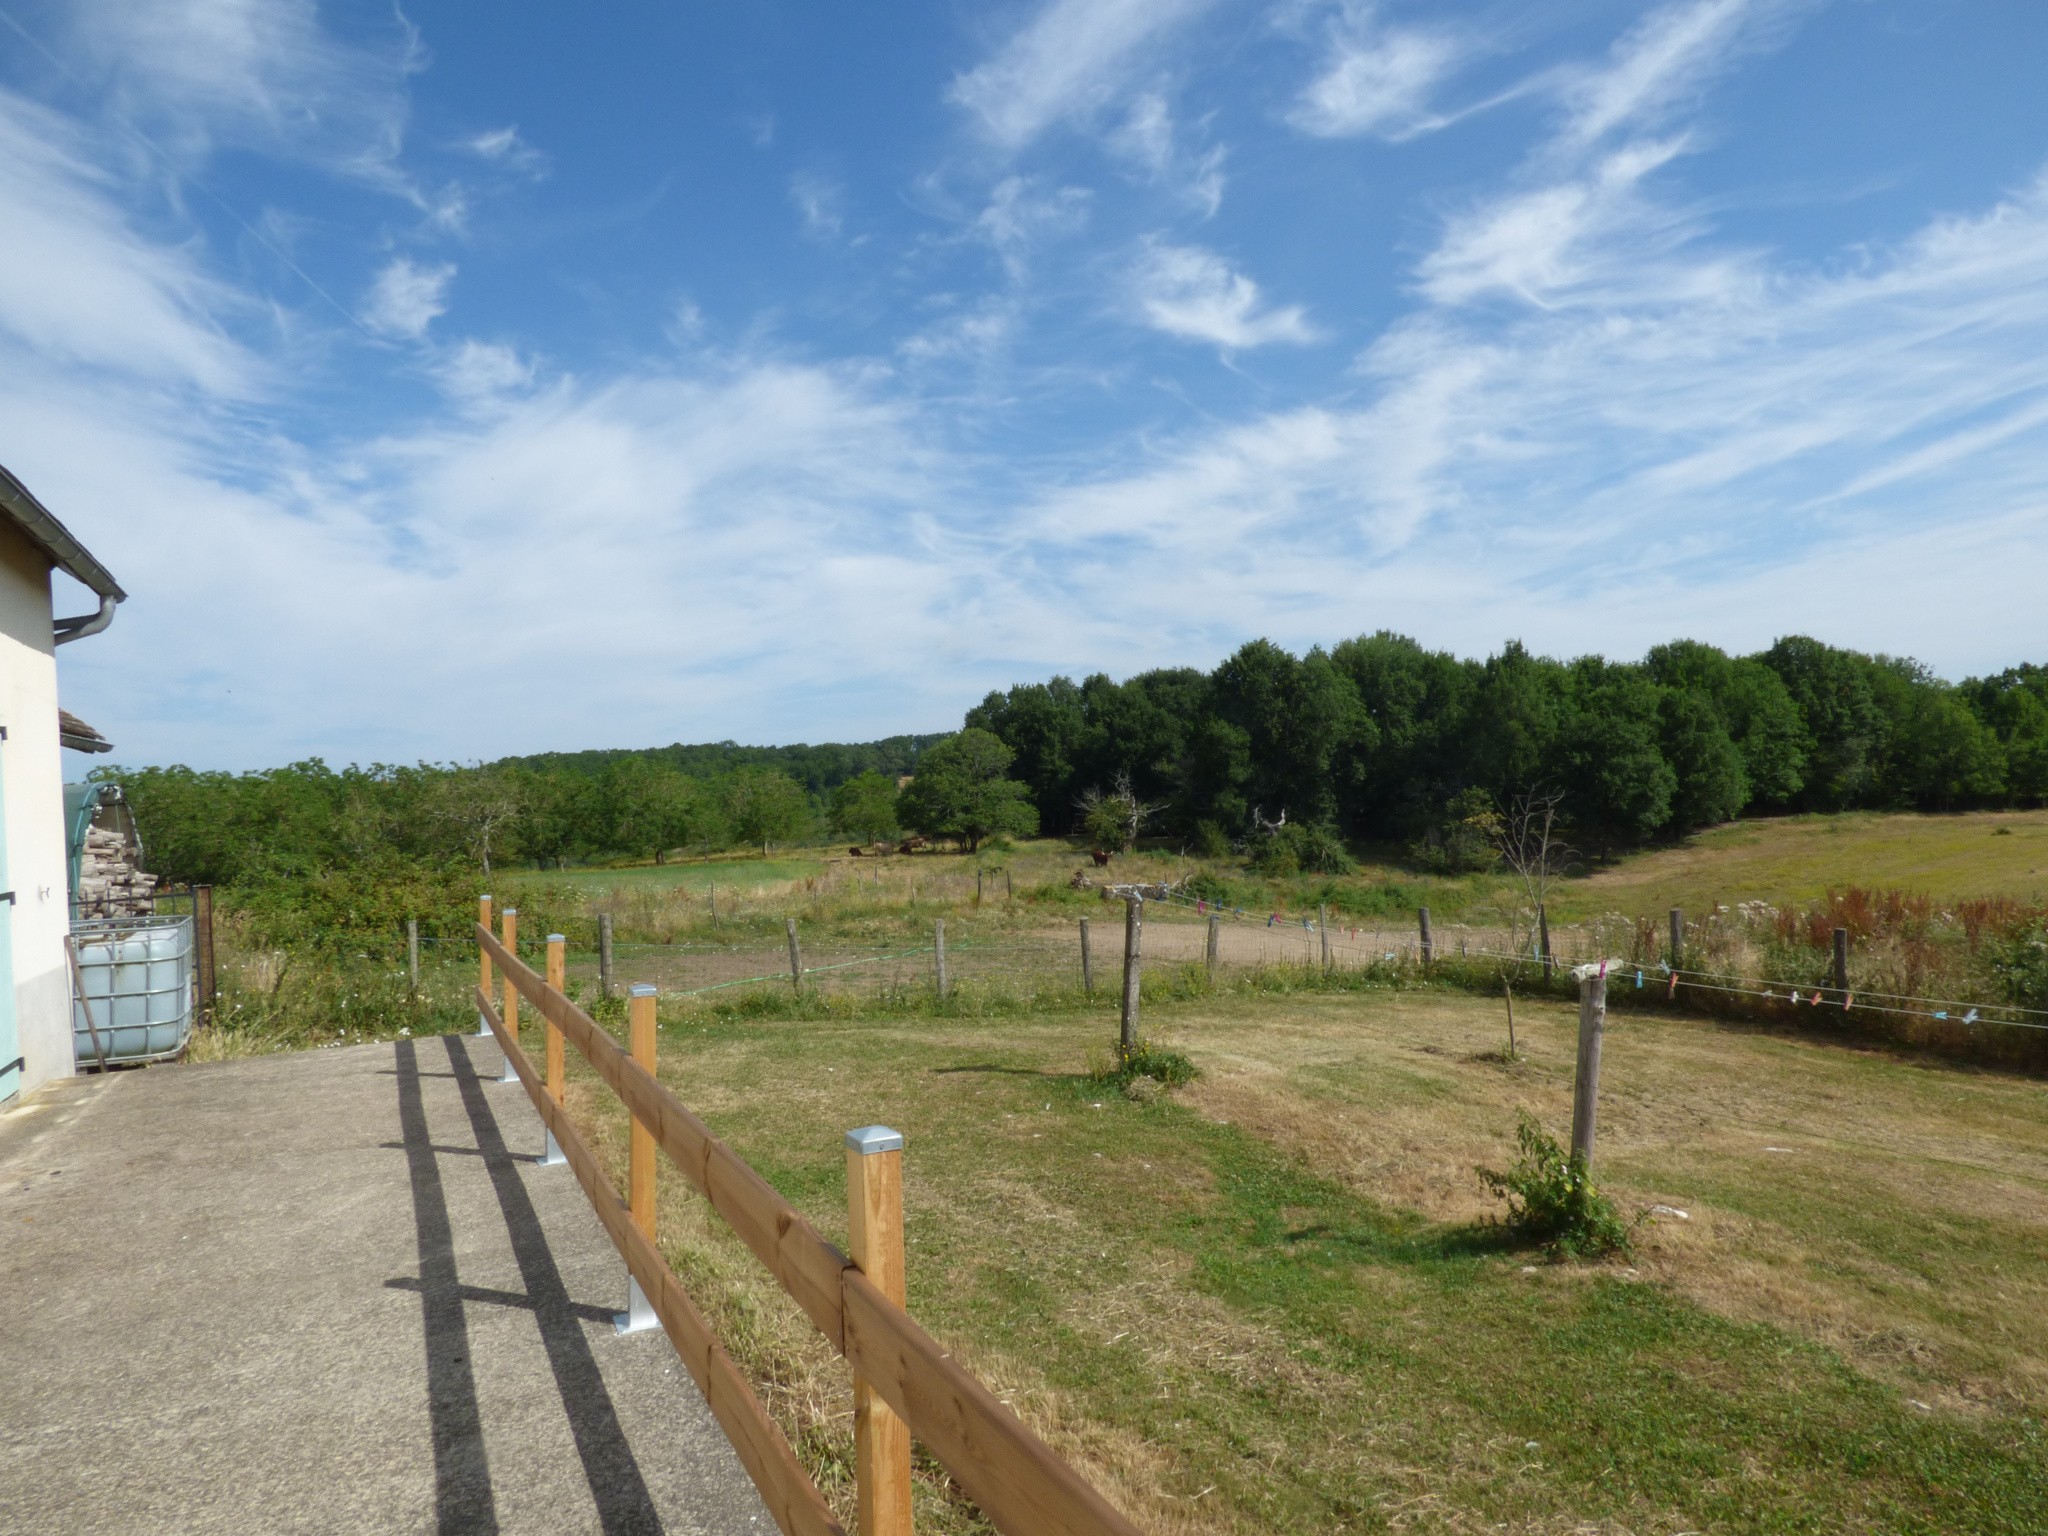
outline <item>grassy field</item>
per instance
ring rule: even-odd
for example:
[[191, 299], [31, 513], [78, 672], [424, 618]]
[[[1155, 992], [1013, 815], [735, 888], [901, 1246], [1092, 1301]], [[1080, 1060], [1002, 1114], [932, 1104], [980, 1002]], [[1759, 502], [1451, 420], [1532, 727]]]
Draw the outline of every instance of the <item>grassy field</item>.
[[[1551, 1004], [1517, 1009], [1524, 1060], [1505, 1063], [1499, 1007], [1452, 993], [1387, 991], [1202, 997], [1151, 1009], [1149, 1032], [1195, 1058], [1204, 1077], [1164, 1102], [1132, 1102], [1086, 1074], [1113, 1036], [1109, 1010], [1051, 1010], [989, 1018], [831, 1013], [772, 997], [664, 1009], [662, 1074], [824, 1231], [844, 1234], [842, 1128], [881, 1120], [905, 1131], [911, 1309], [1151, 1531], [2014, 1532], [2048, 1530], [2042, 1415], [2047, 1406], [2048, 1110], [2037, 1082], [1678, 1019], [1615, 1019], [1608, 1042], [1599, 1168], [1624, 1209], [1680, 1209], [1641, 1229], [1631, 1260], [1556, 1266], [1504, 1243], [1472, 1166], [1505, 1164], [1517, 1106], [1561, 1132], [1569, 1115], [1572, 1015]], [[835, 1497], [846, 1498], [847, 1387], [843, 1371], [761, 1272], [670, 1175], [660, 1202], [665, 1247]], [[977, 1529], [930, 1466], [919, 1485], [921, 1530]], [[623, 1118], [587, 1078], [571, 1101], [622, 1166]]]
[[605, 868], [580, 868], [551, 873], [547, 878], [592, 891], [616, 888], [676, 888], [701, 893], [714, 884], [744, 890], [791, 883], [818, 875], [825, 867], [821, 859], [804, 857], [749, 858], [684, 861]]
[[[1855, 813], [1745, 821], [1707, 830], [1674, 847], [1650, 850], [1557, 882], [1551, 904], [1555, 920], [1569, 922], [1611, 911], [1656, 918], [1674, 904], [1695, 913], [1755, 899], [1781, 904], [1810, 901], [1831, 887], [1899, 888], [1944, 899], [1988, 896], [2048, 901], [2048, 810], [1943, 815]], [[1106, 875], [1092, 868], [1085, 853], [1059, 840], [1038, 840], [977, 857], [936, 853], [907, 858], [851, 859], [841, 847], [805, 851], [769, 860], [733, 858], [501, 877], [510, 884], [564, 885], [577, 890], [701, 895], [713, 882], [737, 895], [780, 900], [793, 888], [811, 895], [871, 892], [875, 901], [901, 903], [914, 888], [928, 904], [962, 900], [973, 890], [976, 867], [985, 869], [991, 895], [1005, 873], [1017, 889], [1059, 887], [1074, 873], [1120, 880], [1178, 879], [1207, 869], [1233, 880], [1246, 904], [1300, 912], [1326, 900], [1348, 913], [1397, 915], [1426, 903], [1443, 919], [1482, 915], [1517, 892], [1499, 875], [1443, 877], [1418, 872], [1391, 858], [1365, 860], [1350, 877], [1253, 878], [1232, 864], [1181, 857], [1169, 849], [1151, 849], [1115, 860]]]
[[1563, 887], [1561, 904], [1567, 916], [1608, 907], [1649, 916], [1674, 904], [1698, 911], [1713, 903], [1761, 899], [1779, 903], [1808, 901], [1833, 887], [1899, 888], [1945, 899], [2004, 896], [2038, 901], [2048, 896], [2048, 810], [1930, 815], [1858, 813], [1739, 822], [1701, 832], [1679, 847], [1639, 854]]

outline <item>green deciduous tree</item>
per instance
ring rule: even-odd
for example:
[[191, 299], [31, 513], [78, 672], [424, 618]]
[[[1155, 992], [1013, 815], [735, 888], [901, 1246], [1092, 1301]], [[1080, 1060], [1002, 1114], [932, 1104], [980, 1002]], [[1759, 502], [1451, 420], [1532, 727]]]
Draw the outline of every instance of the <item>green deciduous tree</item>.
[[972, 853], [992, 834], [1030, 835], [1037, 827], [1038, 816], [1027, 785], [1007, 776], [1015, 753], [990, 731], [971, 727], [928, 748], [920, 757], [915, 776], [900, 796], [899, 813], [906, 823], [927, 835], [960, 837]]
[[869, 770], [848, 780], [833, 793], [831, 804], [833, 824], [842, 832], [866, 842], [877, 842], [893, 838], [900, 828], [897, 811], [898, 787], [893, 777]]

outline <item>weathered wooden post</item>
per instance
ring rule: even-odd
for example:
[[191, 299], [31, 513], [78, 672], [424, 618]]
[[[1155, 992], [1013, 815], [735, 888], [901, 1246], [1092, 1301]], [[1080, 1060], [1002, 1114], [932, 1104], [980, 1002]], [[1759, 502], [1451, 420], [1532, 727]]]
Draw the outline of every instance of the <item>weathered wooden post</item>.
[[[565, 1093], [565, 1061], [564, 1038], [558, 1025], [544, 1013], [545, 1063], [545, 1080], [549, 1096], [557, 1106], [563, 1105]], [[546, 961], [546, 984], [556, 994], [566, 993], [566, 942], [564, 934], [555, 933], [547, 936]], [[566, 1159], [551, 1130], [545, 1128], [543, 1152], [540, 1161], [543, 1166], [556, 1166], [565, 1163]]]
[[977, 866], [976, 873], [975, 894], [974, 901], [977, 908], [983, 901], [983, 871]]
[[1848, 947], [1849, 935], [1846, 927], [1835, 927], [1832, 934], [1833, 946], [1833, 972], [1835, 989], [1839, 992], [1845, 1007], [1848, 994]]
[[213, 916], [213, 888], [210, 884], [192, 886], [194, 917], [198, 1005], [202, 1022], [212, 1022], [217, 1000], [217, 984]]
[[1213, 981], [1219, 958], [1220, 938], [1220, 917], [1212, 914], [1208, 917], [1205, 950], [1205, 964], [1209, 979]]
[[[493, 993], [492, 963], [488, 953], [479, 944], [479, 987], [486, 999]], [[492, 927], [492, 896], [485, 894], [479, 897], [478, 925], [486, 931]], [[477, 1035], [488, 1037], [491, 1033], [486, 1016], [479, 1008]]]
[[[846, 1134], [849, 1246], [851, 1262], [886, 1298], [900, 1307], [905, 1303], [905, 1251], [902, 1212], [902, 1134], [878, 1124], [850, 1131]], [[854, 1426], [856, 1441], [857, 1536], [912, 1536], [911, 1436], [907, 1425], [864, 1377], [854, 1374]]]
[[935, 976], [937, 995], [942, 1002], [948, 994], [948, 980], [945, 942], [944, 919], [935, 919], [934, 932]]
[[793, 989], [800, 994], [802, 989], [802, 972], [801, 955], [796, 922], [793, 917], [787, 917], [786, 924], [788, 950]]
[[410, 994], [417, 995], [419, 988], [419, 935], [417, 918], [407, 918], [407, 945], [409, 988]]
[[1081, 970], [1085, 996], [1092, 998], [1093, 994], [1092, 963], [1090, 932], [1090, 920], [1085, 917], [1079, 919]]
[[[519, 1040], [518, 994], [508, 969], [500, 978], [500, 1015], [508, 1041]], [[516, 958], [517, 909], [508, 907], [500, 914], [501, 942], [508, 953]], [[504, 1057], [498, 1082], [506, 1083], [519, 1081], [508, 1051]]]
[[1539, 948], [1543, 975], [1547, 979], [1552, 976], [1555, 966], [1547, 920], [1547, 911], [1544, 904], [1539, 903], [1538, 908]]
[[1430, 912], [1428, 906], [1420, 906], [1418, 910], [1419, 944], [1419, 953], [1422, 964], [1426, 967], [1433, 963], [1434, 951]]
[[1675, 972], [1682, 967], [1683, 957], [1684, 922], [1682, 909], [1674, 906], [1669, 913], [1668, 967]]
[[1606, 962], [1579, 966], [1575, 972], [1581, 994], [1577, 1061], [1574, 1082], [1572, 1152], [1590, 1170], [1595, 1144], [1598, 1090], [1605, 1011], [1605, 982]]
[[1330, 971], [1332, 966], [1332, 953], [1329, 929], [1327, 904], [1318, 904], [1318, 930], [1320, 942], [1321, 968], [1326, 976]]
[[709, 882], [709, 912], [710, 920], [715, 927], [718, 917], [716, 902], [716, 880]]
[[1136, 1051], [1140, 1004], [1141, 974], [1142, 896], [1134, 894], [1126, 898], [1126, 923], [1122, 997], [1120, 1012], [1120, 1059], [1128, 1060]]
[[613, 918], [611, 913], [605, 912], [598, 915], [598, 948], [600, 997], [608, 1001], [613, 995]]
[[[656, 1240], [655, 1182], [655, 1146], [652, 1130], [633, 1115], [629, 1135], [628, 1206], [631, 1219], [651, 1244]], [[632, 986], [629, 1001], [629, 1049], [634, 1062], [651, 1074], [656, 1073], [657, 988], [649, 983]], [[614, 1317], [615, 1332], [622, 1334], [642, 1332], [661, 1326], [638, 1281], [628, 1273], [628, 1308]]]
[[1012, 872], [1007, 867], [1004, 871], [1005, 879], [1005, 894], [1006, 900], [1014, 899], [1013, 882]]

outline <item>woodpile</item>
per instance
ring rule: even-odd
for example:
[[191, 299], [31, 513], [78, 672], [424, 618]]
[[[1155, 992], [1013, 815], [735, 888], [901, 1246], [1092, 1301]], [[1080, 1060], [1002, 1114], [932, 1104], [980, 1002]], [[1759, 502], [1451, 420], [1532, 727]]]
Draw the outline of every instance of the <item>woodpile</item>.
[[83, 917], [139, 917], [153, 914], [156, 877], [139, 869], [136, 844], [116, 831], [93, 827], [87, 830], [81, 855], [76, 895], [78, 914]]

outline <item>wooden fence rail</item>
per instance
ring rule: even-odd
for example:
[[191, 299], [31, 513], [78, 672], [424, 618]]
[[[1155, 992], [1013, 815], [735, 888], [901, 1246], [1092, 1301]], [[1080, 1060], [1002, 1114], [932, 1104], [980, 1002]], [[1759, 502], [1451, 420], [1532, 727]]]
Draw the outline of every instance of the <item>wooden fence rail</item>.
[[903, 1420], [1005, 1536], [1139, 1536], [1136, 1528], [944, 1349], [588, 1015], [519, 959], [481, 921], [476, 928], [486, 983], [477, 990], [477, 1005], [611, 1236], [782, 1530], [792, 1536], [843, 1532], [782, 1435], [647, 1237], [492, 1004], [488, 983], [490, 966], [579, 1052], [661, 1150], [744, 1242], [855, 1371]]

